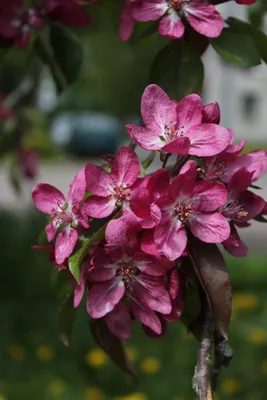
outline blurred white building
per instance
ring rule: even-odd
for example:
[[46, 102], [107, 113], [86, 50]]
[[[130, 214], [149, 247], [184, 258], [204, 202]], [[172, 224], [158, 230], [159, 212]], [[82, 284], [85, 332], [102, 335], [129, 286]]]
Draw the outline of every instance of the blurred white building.
[[[218, 101], [221, 107], [222, 113], [222, 125], [229, 127], [234, 131], [237, 138], [244, 138], [248, 141], [262, 143], [267, 141], [267, 67], [264, 63], [260, 66], [248, 69], [237, 68], [228, 64], [223, 62], [213, 49], [209, 48], [204, 58], [205, 66], [205, 75], [204, 96], [205, 102], [211, 102]], [[245, 20], [247, 10], [247, 6], [240, 6], [233, 2], [230, 2], [218, 7], [225, 19], [230, 16]]]

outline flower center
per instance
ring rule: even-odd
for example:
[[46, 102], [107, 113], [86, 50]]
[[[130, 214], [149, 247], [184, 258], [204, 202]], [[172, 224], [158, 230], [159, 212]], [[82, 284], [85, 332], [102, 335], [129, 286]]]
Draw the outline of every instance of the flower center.
[[248, 213], [238, 201], [233, 201], [235, 202], [231, 202], [225, 205], [223, 212], [224, 216], [228, 217], [230, 219], [239, 219], [247, 216], [248, 214]]
[[64, 223], [71, 223], [73, 219], [72, 213], [68, 210], [63, 207], [62, 205], [58, 204], [58, 205], [60, 208], [62, 210], [54, 213], [52, 218], [55, 219], [57, 227]]
[[170, 5], [173, 9], [180, 10], [186, 5], [186, 1], [184, 0], [171, 0], [170, 3]]
[[126, 186], [122, 183], [120, 183], [112, 188], [111, 193], [111, 197], [115, 199], [119, 204], [123, 202], [123, 200], [127, 200], [128, 201], [130, 200], [131, 190]]
[[225, 161], [221, 160], [216, 160], [215, 158], [215, 161], [209, 164], [207, 170], [206, 174], [205, 174], [207, 178], [211, 179], [215, 178], [213, 179], [219, 178], [221, 174], [223, 169], [226, 168], [227, 164]]
[[175, 212], [179, 219], [182, 223], [186, 223], [188, 221], [190, 213], [191, 213], [192, 209], [192, 201], [189, 201], [185, 202], [175, 203]]
[[164, 128], [164, 137], [161, 139], [169, 143], [178, 138], [184, 136], [184, 126], [179, 127], [178, 129], [173, 125], [172, 124], [169, 126], [165, 125]]
[[128, 288], [129, 289], [133, 277], [137, 274], [138, 270], [132, 263], [128, 262], [122, 262], [117, 270], [116, 275], [121, 277], [127, 289]]

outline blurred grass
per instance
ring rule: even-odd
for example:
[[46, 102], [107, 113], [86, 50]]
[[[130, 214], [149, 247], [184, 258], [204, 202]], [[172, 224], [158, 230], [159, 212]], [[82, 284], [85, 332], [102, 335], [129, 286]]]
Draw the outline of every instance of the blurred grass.
[[[0, 277], [0, 305], [1, 327], [0, 356], [0, 400], [52, 400], [56, 399], [73, 400], [191, 400], [195, 399], [191, 386], [191, 378], [194, 370], [197, 344], [181, 323], [170, 325], [165, 339], [158, 341], [146, 337], [139, 325], [135, 327], [133, 337], [127, 345], [128, 352], [140, 374], [140, 384], [137, 388], [117, 369], [97, 347], [89, 333], [85, 308], [79, 310], [74, 332], [72, 345], [68, 350], [59, 342], [56, 330], [56, 322], [58, 303], [51, 287], [51, 267], [47, 259], [47, 255], [31, 249], [44, 223], [44, 219], [39, 214], [32, 212], [26, 213], [20, 217], [0, 211], [1, 268]], [[234, 259], [227, 256], [234, 289], [234, 307], [230, 343], [234, 349], [235, 355], [231, 367], [223, 371], [216, 400], [233, 399], [252, 400], [265, 400], [267, 391], [267, 326], [266, 261], [258, 255], [247, 259]]]

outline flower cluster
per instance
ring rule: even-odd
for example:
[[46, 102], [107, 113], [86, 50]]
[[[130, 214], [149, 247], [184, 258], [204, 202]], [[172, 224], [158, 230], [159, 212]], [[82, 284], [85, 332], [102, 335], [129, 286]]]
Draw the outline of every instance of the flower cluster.
[[[204, 105], [198, 94], [189, 95], [179, 102], [171, 100], [161, 88], [155, 85], [149, 85], [142, 96], [141, 110], [144, 126], [127, 125], [126, 129], [133, 141], [145, 150], [161, 154], [157, 169], [149, 174], [139, 161], [135, 151], [125, 146], [120, 148], [116, 155], [101, 157], [102, 167], [89, 162], [74, 178], [67, 198], [57, 189], [47, 184], [37, 184], [33, 191], [33, 201], [39, 210], [49, 215], [49, 221], [45, 229], [48, 241], [55, 241], [50, 250], [57, 269], [69, 272], [70, 258], [85, 244], [85, 254], [79, 265], [81, 278], [75, 285], [74, 306], [78, 307], [86, 289], [88, 290], [87, 311], [91, 319], [104, 318], [108, 329], [123, 341], [130, 337], [132, 320], [140, 321], [146, 333], [154, 337], [163, 336], [167, 322], [178, 320], [183, 310], [186, 277], [179, 267], [180, 261], [188, 256], [187, 245], [193, 235], [204, 243], [221, 243], [232, 256], [246, 256], [247, 248], [238, 235], [237, 228], [250, 226], [251, 220], [267, 212], [266, 202], [249, 188], [267, 170], [267, 154], [263, 149], [240, 155], [246, 142], [235, 144], [233, 133], [220, 125], [220, 109], [217, 103]], [[93, 235], [93, 223], [95, 219], [104, 219], [100, 233]]]
[[0, 0], [0, 45], [5, 46], [16, 45], [20, 47], [24, 47], [28, 45], [31, 37], [31, 33], [32, 29], [40, 30], [45, 26], [46, 22], [59, 22], [64, 25], [72, 27], [82, 27], [87, 25], [91, 21], [91, 17], [86, 10], [85, 6], [90, 4], [96, 0], [86, 0], [82, 2], [75, 0], [43, 0], [38, 7], [31, 1], [26, 3], [22, 0], [11, 0], [8, 2], [5, 0]]
[[[224, 26], [224, 20], [213, 4], [211, 4], [205, 0], [126, 0], [121, 13], [120, 36], [122, 40], [127, 40], [132, 34], [136, 22], [156, 21], [160, 19], [159, 26], [159, 33], [163, 36], [172, 39], [178, 39], [184, 35], [185, 29], [187, 23], [197, 32], [205, 36], [212, 38], [219, 36]], [[234, 0], [239, 4], [251, 5], [257, 0]]]

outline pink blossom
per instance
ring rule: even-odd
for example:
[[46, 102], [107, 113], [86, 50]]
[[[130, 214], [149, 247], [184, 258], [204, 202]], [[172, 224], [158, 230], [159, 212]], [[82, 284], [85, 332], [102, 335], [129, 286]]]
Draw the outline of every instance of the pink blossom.
[[163, 17], [160, 22], [159, 27], [159, 31], [162, 36], [174, 39], [182, 37], [185, 31], [184, 18], [196, 31], [205, 36], [210, 37], [216, 37], [220, 35], [224, 25], [223, 19], [214, 6], [202, 0], [143, 0], [132, 3], [132, 17], [137, 21], [146, 21], [157, 20]]
[[169, 99], [167, 95], [161, 88], [156, 85], [150, 85], [146, 88], [142, 97], [141, 106], [141, 111], [145, 127], [133, 125], [127, 125], [126, 128], [128, 133], [133, 140], [145, 150], [162, 150], [168, 153], [183, 155], [188, 154], [198, 156], [211, 156], [220, 153], [229, 145], [231, 138], [230, 132], [226, 129], [214, 123], [202, 123], [203, 115], [203, 105], [200, 96], [196, 94], [190, 95], [186, 97], [178, 103]]
[[80, 204], [84, 197], [85, 191], [86, 190], [84, 169], [82, 169], [75, 177], [70, 187], [67, 199], [64, 196], [58, 189], [48, 184], [37, 184], [33, 190], [32, 195], [35, 205], [38, 209], [51, 217], [50, 221], [45, 228], [48, 241], [53, 241], [59, 227], [63, 228], [57, 236], [55, 244], [55, 259], [57, 264], [62, 264], [66, 258], [70, 256], [78, 240], [78, 233], [77, 229], [80, 225], [85, 228], [89, 228], [88, 218], [86, 217]]
[[96, 218], [104, 218], [110, 215], [115, 209], [117, 205], [119, 207], [130, 201], [131, 193], [137, 183], [137, 180], [140, 169], [139, 161], [135, 152], [127, 147], [121, 147], [116, 156], [110, 173], [91, 163], [88, 163], [85, 168], [85, 171], [87, 190], [95, 195], [90, 197], [84, 202], [84, 211], [90, 216]]
[[94, 268], [88, 275], [90, 287], [87, 303], [87, 310], [91, 318], [99, 318], [106, 317], [107, 324], [112, 333], [124, 340], [129, 338], [131, 330], [131, 319], [130, 314], [144, 325], [148, 327], [160, 335], [162, 328], [160, 320], [156, 313], [164, 314], [168, 314], [172, 311], [171, 299], [168, 291], [165, 287], [166, 281], [166, 274], [174, 266], [165, 257], [157, 258], [146, 254], [137, 248], [117, 247], [108, 252], [102, 252], [97, 254], [92, 261]]
[[133, 3], [133, 0], [125, 0], [121, 13], [120, 20], [120, 27], [119, 31], [121, 40], [125, 41], [129, 39], [132, 34], [134, 30], [135, 24], [135, 22], [132, 16], [131, 7], [131, 3]]
[[212, 123], [219, 124], [220, 122], [221, 114], [219, 105], [216, 101], [215, 103], [210, 103], [204, 106], [203, 109], [203, 117], [202, 122], [205, 123]]
[[190, 170], [174, 178], [170, 185], [169, 194], [158, 199], [155, 204], [160, 208], [161, 216], [155, 230], [154, 239], [158, 250], [164, 254], [171, 261], [175, 260], [182, 255], [187, 245], [187, 238], [186, 229], [190, 229], [195, 236], [204, 242], [211, 243], [220, 243], [227, 239], [230, 233], [229, 225], [225, 217], [216, 210], [225, 204], [227, 200], [227, 191], [224, 186], [220, 183], [208, 181], [201, 181], [195, 182], [195, 178]]
[[27, 179], [33, 179], [37, 176], [39, 163], [39, 154], [37, 150], [32, 149], [21, 148], [18, 152], [18, 162], [22, 176]]
[[73, 27], [83, 27], [87, 25], [91, 22], [91, 17], [89, 13], [85, 10], [85, 5], [93, 2], [89, 0], [80, 1], [78, 0], [44, 0], [44, 5], [45, 11], [51, 20], [59, 22], [66, 26]]
[[247, 247], [240, 239], [235, 227], [234, 224], [241, 225], [254, 218], [261, 213], [265, 205], [265, 201], [259, 196], [247, 190], [251, 184], [253, 172], [249, 172], [246, 168], [240, 168], [233, 176], [227, 185], [228, 195], [228, 199], [224, 206], [220, 210], [223, 215], [231, 222], [231, 232], [227, 240], [222, 243], [226, 250], [231, 254], [239, 257], [247, 255]]

